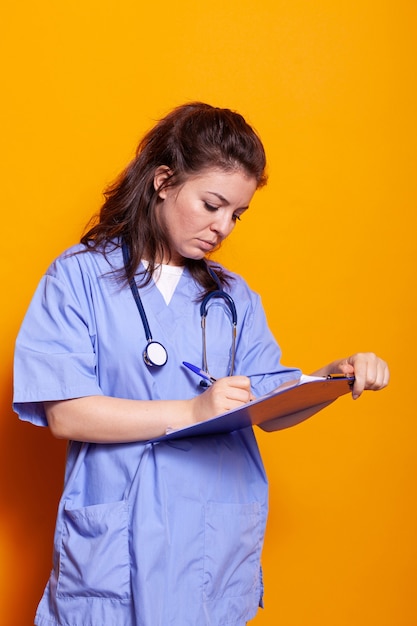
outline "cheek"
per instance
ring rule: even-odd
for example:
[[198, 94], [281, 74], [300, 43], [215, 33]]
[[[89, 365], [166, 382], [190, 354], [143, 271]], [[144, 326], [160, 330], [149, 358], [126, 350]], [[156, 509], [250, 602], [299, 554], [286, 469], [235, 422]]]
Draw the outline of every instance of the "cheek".
[[192, 235], [207, 227], [207, 225], [210, 221], [210, 216], [205, 215], [202, 211], [195, 207], [195, 200], [185, 197], [185, 193], [174, 199], [168, 199], [163, 208], [163, 217], [168, 233], [176, 239], [182, 239]]
[[184, 233], [189, 233], [198, 230], [203, 226], [205, 221], [203, 216], [195, 212], [192, 208], [188, 207], [184, 207], [183, 209], [178, 211], [175, 216], [175, 228], [179, 231]]
[[234, 229], [236, 225], [236, 223], [235, 221], [231, 221], [230, 226], [228, 229], [227, 234], [226, 236], [230, 235]]

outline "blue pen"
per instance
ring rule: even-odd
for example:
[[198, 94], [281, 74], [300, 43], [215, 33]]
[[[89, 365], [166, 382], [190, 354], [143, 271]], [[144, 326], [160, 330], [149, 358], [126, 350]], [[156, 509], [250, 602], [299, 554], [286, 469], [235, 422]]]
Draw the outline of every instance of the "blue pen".
[[185, 366], [198, 375], [206, 380], [207, 380], [212, 383], [216, 382], [216, 379], [214, 378], [209, 374], [203, 370], [192, 364], [184, 361], [183, 364]]

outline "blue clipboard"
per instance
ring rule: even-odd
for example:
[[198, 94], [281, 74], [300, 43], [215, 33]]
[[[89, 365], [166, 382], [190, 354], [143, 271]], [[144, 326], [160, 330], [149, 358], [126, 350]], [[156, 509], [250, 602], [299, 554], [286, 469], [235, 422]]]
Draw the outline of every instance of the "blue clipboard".
[[255, 425], [261, 425], [264, 430], [274, 431], [293, 426], [310, 417], [311, 409], [320, 410], [341, 396], [350, 392], [355, 377], [336, 376], [335, 377], [319, 378], [313, 377], [305, 382], [296, 381], [290, 386], [286, 385], [270, 393], [240, 407], [227, 412], [219, 416], [168, 433], [151, 441], [156, 442], [199, 436], [223, 434]]

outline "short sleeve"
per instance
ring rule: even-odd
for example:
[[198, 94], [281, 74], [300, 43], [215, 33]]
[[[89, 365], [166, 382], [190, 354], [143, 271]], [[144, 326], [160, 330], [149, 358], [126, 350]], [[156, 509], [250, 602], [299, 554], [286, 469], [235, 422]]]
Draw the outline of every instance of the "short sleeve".
[[94, 319], [88, 297], [88, 277], [83, 276], [77, 259], [73, 257], [65, 262], [55, 262], [42, 279], [34, 295], [23, 322], [16, 341], [14, 367], [14, 390], [13, 407], [21, 419], [39, 425], [47, 425], [42, 402], [68, 399], [92, 395], [103, 395], [97, 382], [96, 369], [95, 338]]
[[281, 363], [281, 349], [270, 330], [259, 295], [251, 291], [251, 300], [252, 304], [243, 322], [242, 340], [244, 357], [242, 363], [241, 370], [250, 377], [252, 388], [256, 396], [265, 394], [282, 384], [300, 378], [302, 373], [300, 369], [286, 366]]

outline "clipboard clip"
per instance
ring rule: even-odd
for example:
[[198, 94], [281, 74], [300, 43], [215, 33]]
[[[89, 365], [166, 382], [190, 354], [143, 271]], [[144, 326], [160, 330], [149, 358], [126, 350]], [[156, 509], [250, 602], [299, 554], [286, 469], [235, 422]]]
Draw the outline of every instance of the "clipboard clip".
[[335, 379], [346, 379], [348, 382], [349, 386], [353, 386], [355, 379], [355, 377], [353, 376], [346, 376], [345, 374], [339, 373], [341, 374], [331, 374], [327, 375], [326, 379], [330, 380]]

